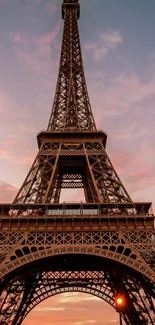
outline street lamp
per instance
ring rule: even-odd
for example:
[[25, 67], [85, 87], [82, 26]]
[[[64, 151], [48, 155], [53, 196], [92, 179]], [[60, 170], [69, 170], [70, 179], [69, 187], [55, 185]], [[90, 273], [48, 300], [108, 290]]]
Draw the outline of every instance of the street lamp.
[[119, 312], [120, 321], [120, 325], [122, 325], [122, 313], [125, 309], [126, 303], [124, 295], [120, 293], [117, 293], [115, 296], [116, 311]]

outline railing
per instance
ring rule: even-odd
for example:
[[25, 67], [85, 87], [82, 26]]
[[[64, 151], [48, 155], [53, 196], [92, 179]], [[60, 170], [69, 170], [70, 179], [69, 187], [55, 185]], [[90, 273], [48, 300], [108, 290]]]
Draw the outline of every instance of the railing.
[[46, 205], [42, 204], [0, 204], [0, 216], [11, 217], [27, 217], [40, 216], [40, 217], [44, 216], [48, 217], [57, 216], [103, 216], [108, 217], [113, 216], [122, 217], [129, 216], [133, 216], [137, 217], [141, 215], [149, 216], [153, 216], [152, 206], [150, 202], [122, 203], [111, 203], [97, 204], [99, 203], [93, 204], [81, 203], [77, 204], [73, 203], [67, 203], [63, 202], [62, 204], [50, 204]]

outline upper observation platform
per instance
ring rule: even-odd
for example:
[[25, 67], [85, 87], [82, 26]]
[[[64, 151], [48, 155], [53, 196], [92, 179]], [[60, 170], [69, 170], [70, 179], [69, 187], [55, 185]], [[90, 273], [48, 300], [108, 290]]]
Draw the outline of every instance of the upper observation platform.
[[77, 19], [81, 18], [80, 17], [80, 3], [79, 5], [78, 0], [64, 0], [62, 6], [62, 17], [64, 20], [65, 14], [65, 12], [68, 8], [69, 10], [72, 9], [76, 9], [77, 11]]

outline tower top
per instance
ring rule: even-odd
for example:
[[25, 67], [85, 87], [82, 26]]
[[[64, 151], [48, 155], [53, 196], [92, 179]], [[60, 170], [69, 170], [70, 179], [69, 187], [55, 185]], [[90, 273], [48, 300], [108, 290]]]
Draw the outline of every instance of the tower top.
[[78, 1], [79, 0], [63, 0], [62, 9], [62, 18], [64, 19], [65, 14], [66, 10], [71, 10], [73, 9], [77, 11], [77, 17], [79, 20], [80, 14], [80, 5]]
[[61, 52], [59, 70], [54, 101], [50, 118], [48, 126], [48, 131], [60, 131], [58, 132], [67, 131], [95, 131], [96, 127], [90, 104], [87, 88], [84, 71], [82, 55], [78, 25], [78, 19], [80, 15], [80, 5], [78, 0], [63, 0], [62, 5], [62, 17], [64, 20], [64, 26]]

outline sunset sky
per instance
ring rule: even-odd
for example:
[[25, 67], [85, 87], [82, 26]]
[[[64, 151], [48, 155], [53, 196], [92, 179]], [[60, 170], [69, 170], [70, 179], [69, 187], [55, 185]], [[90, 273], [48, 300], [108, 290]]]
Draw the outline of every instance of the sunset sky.
[[[155, 57], [155, 0], [81, 0], [81, 15], [79, 23], [86, 77], [92, 108], [98, 128], [104, 130], [108, 135], [107, 151], [117, 171], [133, 200], [138, 200], [152, 201], [155, 206]], [[32, 163], [37, 152], [36, 136], [39, 131], [46, 128], [52, 105], [57, 77], [63, 24], [60, 7], [62, 0], [0, 0], [0, 202], [7, 202], [12, 201], [17, 190], [21, 185]], [[68, 294], [54, 297], [37, 306], [24, 321], [23, 325], [47, 325], [51, 324], [66, 325], [108, 325], [112, 324], [118, 325], [117, 313], [102, 301], [88, 295], [76, 294], [72, 296]]]

